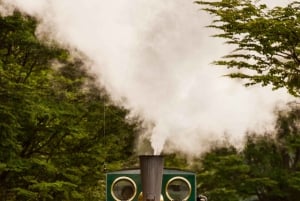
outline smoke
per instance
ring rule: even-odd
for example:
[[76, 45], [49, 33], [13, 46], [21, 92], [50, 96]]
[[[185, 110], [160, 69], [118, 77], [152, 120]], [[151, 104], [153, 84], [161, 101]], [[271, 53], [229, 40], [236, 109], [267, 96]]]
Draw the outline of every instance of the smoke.
[[155, 153], [180, 151], [189, 154], [198, 154], [208, 148], [210, 142], [227, 137], [237, 144], [241, 143], [246, 131], [251, 130], [262, 131], [266, 129], [272, 129], [274, 119], [273, 110], [276, 104], [285, 102], [290, 98], [285, 91], [273, 91], [268, 88], [255, 87], [244, 88], [240, 82], [223, 77], [227, 70], [210, 65], [212, 61], [217, 59], [229, 52], [231, 47], [224, 45], [223, 41], [211, 38], [213, 31], [204, 27], [211, 22], [211, 17], [200, 11], [199, 6], [188, 0], [116, 0], [112, 1], [104, 0], [11, 0], [2, 0], [7, 7], [14, 6], [26, 13], [38, 17], [40, 24], [37, 33], [46, 34], [54, 40], [65, 46], [75, 48], [83, 52], [93, 62], [92, 71], [97, 74], [101, 83], [109, 92], [114, 101], [129, 109], [132, 115], [139, 115], [149, 124], [148, 131], [141, 135], [141, 142], [145, 136], [150, 138]]

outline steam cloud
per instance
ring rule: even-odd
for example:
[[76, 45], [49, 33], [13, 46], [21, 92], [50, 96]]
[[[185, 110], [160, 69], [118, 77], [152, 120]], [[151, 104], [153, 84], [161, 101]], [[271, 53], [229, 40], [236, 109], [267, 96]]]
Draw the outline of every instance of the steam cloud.
[[[286, 102], [290, 98], [285, 91], [272, 91], [268, 88], [255, 87], [244, 88], [240, 82], [222, 76], [229, 71], [212, 66], [211, 62], [219, 58], [229, 52], [231, 47], [224, 45], [223, 41], [211, 38], [213, 31], [204, 27], [212, 21], [209, 15], [199, 11], [200, 7], [187, 0], [88, 0], [3, 0], [2, 13], [6, 9], [16, 7], [26, 13], [38, 17], [41, 22], [37, 33], [47, 33], [55, 40], [66, 46], [78, 49], [86, 54], [93, 63], [92, 71], [98, 75], [101, 82], [109, 92], [114, 100], [131, 110], [132, 114], [140, 114], [151, 126], [145, 135], [150, 137], [155, 153], [181, 151], [188, 154], [199, 154], [207, 148], [210, 142], [228, 136], [232, 141], [240, 143], [247, 130], [258, 130], [271, 129], [274, 118], [272, 112], [276, 104]], [[268, 3], [276, 2], [269, 0]]]

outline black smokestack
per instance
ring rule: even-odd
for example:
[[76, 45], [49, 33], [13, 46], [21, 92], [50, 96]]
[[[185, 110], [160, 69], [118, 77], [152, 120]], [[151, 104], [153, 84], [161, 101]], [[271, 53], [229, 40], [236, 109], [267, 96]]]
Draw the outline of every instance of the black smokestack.
[[162, 156], [154, 155], [143, 155], [139, 157], [141, 158], [140, 159], [141, 179], [142, 183], [143, 201], [160, 201], [161, 189], [162, 184], [163, 166], [163, 158]]

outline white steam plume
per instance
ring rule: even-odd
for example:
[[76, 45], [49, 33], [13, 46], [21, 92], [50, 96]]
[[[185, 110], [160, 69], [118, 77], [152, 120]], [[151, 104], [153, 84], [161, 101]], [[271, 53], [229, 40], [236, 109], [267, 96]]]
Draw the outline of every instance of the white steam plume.
[[[154, 127], [150, 129], [152, 145], [157, 155], [163, 150], [167, 152], [180, 151], [190, 154], [197, 154], [206, 149], [210, 141], [223, 138], [226, 133], [233, 141], [240, 142], [248, 129], [254, 130], [272, 128], [273, 116], [272, 112], [276, 103], [287, 101], [289, 97], [285, 91], [272, 91], [268, 88], [255, 87], [244, 88], [240, 82], [221, 76], [226, 74], [226, 70], [212, 66], [211, 62], [228, 53], [229, 49], [221, 40], [211, 38], [212, 31], [204, 27], [210, 23], [210, 17], [204, 13], [199, 11], [200, 7], [191, 1], [183, 0], [88, 0], [3, 0], [8, 7], [15, 6], [24, 12], [38, 17], [42, 21], [38, 31], [48, 33], [54, 39], [61, 43], [78, 49], [86, 54], [94, 63], [92, 70], [98, 75], [102, 83], [116, 101], [126, 100], [121, 103], [135, 114], [140, 114], [146, 122], [153, 123]], [[166, 140], [168, 145], [164, 147]]]

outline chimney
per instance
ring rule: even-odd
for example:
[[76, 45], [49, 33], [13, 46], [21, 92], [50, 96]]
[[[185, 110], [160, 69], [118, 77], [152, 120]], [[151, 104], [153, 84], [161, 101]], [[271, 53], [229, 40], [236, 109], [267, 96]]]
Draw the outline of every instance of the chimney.
[[163, 167], [163, 156], [155, 155], [143, 155], [141, 156], [140, 157], [140, 161], [141, 179], [142, 183], [143, 201], [160, 201], [162, 183]]

